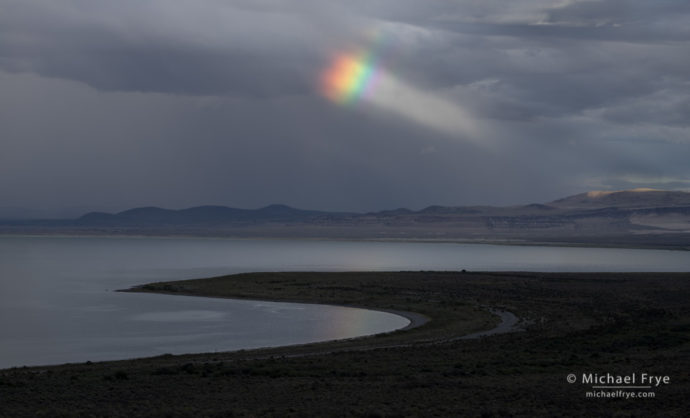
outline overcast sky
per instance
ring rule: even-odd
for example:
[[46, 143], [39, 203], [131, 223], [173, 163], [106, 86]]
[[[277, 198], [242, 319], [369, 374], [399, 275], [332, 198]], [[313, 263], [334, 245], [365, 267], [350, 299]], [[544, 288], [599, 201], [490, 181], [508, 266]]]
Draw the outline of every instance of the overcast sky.
[[[207, 204], [252, 208], [278, 203], [311, 209], [367, 211], [403, 207], [417, 209], [430, 205], [512, 204], [542, 202], [585, 191], [648, 187], [671, 189], [690, 189], [690, 2], [683, 0], [604, 0], [600, 1], [536, 0], [144, 0], [0, 0], [0, 206], [54, 209], [69, 207], [99, 208], [112, 211], [147, 205], [176, 208]], [[365, 94], [340, 103], [324, 91], [324, 77], [339, 56], [367, 56], [378, 79]]]

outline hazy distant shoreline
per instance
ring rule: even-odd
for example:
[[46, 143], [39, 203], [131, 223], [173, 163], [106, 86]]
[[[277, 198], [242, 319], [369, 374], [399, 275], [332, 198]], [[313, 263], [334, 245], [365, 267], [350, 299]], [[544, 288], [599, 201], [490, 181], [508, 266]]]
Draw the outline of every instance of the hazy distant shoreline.
[[442, 242], [507, 245], [573, 246], [690, 250], [690, 193], [681, 191], [665, 191], [646, 189], [635, 189], [616, 192], [589, 192], [545, 203], [501, 207], [483, 206], [432, 206], [416, 211], [403, 208], [366, 213], [333, 212], [299, 209], [283, 205], [271, 205], [257, 209], [241, 209], [223, 206], [200, 206], [177, 210], [149, 207], [135, 208], [116, 213], [91, 212], [75, 219], [51, 220], [0, 220], [0, 234], [119, 236], [180, 236], [259, 239], [310, 239], [411, 242]]
[[281, 235], [239, 235], [212, 233], [207, 234], [176, 232], [164, 233], [152, 231], [145, 232], [113, 231], [32, 231], [20, 230], [12, 231], [0, 227], [0, 237], [54, 237], [77, 238], [81, 237], [118, 238], [149, 238], [172, 239], [212, 239], [245, 240], [288, 240], [311, 241], [377, 242], [470, 244], [485, 245], [520, 246], [571, 247], [594, 248], [614, 248], [647, 249], [677, 251], [690, 251], [690, 234], [686, 235], [675, 234], [671, 236], [672, 240], [659, 236], [661, 242], [626, 242], [622, 241], [600, 242], [585, 240], [580, 242], [564, 240], [562, 241], [552, 240], [484, 239], [458, 238], [425, 238], [359, 237]]
[[690, 192], [635, 189], [616, 192], [592, 192], [571, 196], [548, 203], [500, 207], [486, 206], [432, 206], [416, 211], [403, 208], [366, 213], [332, 212], [298, 209], [283, 205], [271, 205], [257, 209], [241, 209], [222, 206], [200, 206], [177, 210], [149, 207], [136, 208], [117, 213], [91, 212], [75, 219], [0, 221], [0, 234], [26, 235], [199, 237], [257, 239], [303, 239], [404, 242], [445, 242], [478, 244], [637, 248], [690, 250]]

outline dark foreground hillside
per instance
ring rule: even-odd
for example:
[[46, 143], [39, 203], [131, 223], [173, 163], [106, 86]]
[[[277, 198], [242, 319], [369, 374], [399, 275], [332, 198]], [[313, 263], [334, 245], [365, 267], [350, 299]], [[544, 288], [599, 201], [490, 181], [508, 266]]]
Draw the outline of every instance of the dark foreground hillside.
[[[420, 312], [432, 318], [422, 327], [381, 336], [346, 341], [262, 350], [150, 358], [141, 360], [0, 370], [0, 416], [224, 417], [229, 416], [348, 416], [371, 417], [425, 416], [685, 416], [689, 408], [690, 375], [690, 274], [567, 274], [438, 272], [403, 272], [399, 273], [270, 273], [237, 275], [203, 280], [153, 284], [138, 290], [172, 293], [345, 303]], [[593, 383], [582, 384], [582, 375], [636, 376], [638, 384], [643, 373], [668, 377], [668, 382], [642, 391], [647, 398], [587, 398]], [[496, 307], [514, 312], [523, 319], [524, 331], [472, 340], [453, 339], [478, 328], [491, 328], [495, 322], [482, 307]], [[577, 378], [574, 384], [567, 381], [571, 373]]]

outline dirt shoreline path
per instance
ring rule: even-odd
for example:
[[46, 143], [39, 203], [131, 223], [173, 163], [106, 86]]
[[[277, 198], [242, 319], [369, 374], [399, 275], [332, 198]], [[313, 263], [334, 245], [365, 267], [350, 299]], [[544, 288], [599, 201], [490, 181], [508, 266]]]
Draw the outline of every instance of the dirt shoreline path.
[[496, 308], [488, 308], [490, 312], [500, 317], [501, 321], [496, 327], [486, 331], [481, 331], [462, 336], [450, 340], [459, 340], [476, 339], [488, 336], [513, 332], [523, 331], [518, 325], [521, 320], [513, 313], [508, 311], [495, 309]]

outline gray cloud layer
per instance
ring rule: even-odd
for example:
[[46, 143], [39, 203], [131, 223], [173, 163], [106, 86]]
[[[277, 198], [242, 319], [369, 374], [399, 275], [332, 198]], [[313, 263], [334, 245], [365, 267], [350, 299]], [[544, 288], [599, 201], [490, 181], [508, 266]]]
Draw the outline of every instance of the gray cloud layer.
[[[148, 204], [175, 207], [212, 203], [251, 207], [277, 202], [312, 208], [366, 210], [406, 206], [416, 208], [430, 204], [501, 204], [543, 201], [592, 188], [654, 187], [689, 188], [690, 184], [690, 5], [682, 1], [605, 0], [601, 1], [495, 0], [256, 1], [126, 0], [0, 0], [0, 184], [1, 206], [59, 207], [85, 204], [115, 209]], [[416, 89], [467, 110], [482, 125], [481, 136], [469, 141], [362, 102], [348, 107], [333, 104], [318, 95], [318, 78], [334, 53], [354, 48], [371, 49], [385, 69]], [[491, 142], [491, 150], [476, 146], [477, 140]]]

